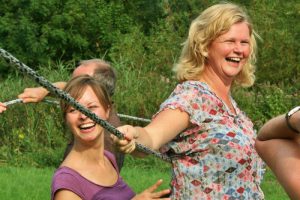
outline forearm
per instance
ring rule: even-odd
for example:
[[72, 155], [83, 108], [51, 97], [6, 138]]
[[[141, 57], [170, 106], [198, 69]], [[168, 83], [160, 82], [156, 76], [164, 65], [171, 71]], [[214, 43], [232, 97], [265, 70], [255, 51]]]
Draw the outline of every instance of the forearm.
[[299, 169], [300, 161], [300, 148], [299, 144], [295, 141], [291, 140], [277, 139], [265, 141], [257, 141], [255, 146], [257, 151], [260, 156], [267, 164], [272, 170], [276, 176], [278, 180], [292, 199], [299, 199], [300, 193], [298, 189], [300, 185], [300, 167]]
[[[65, 88], [66, 84], [66, 82], [56, 82], [52, 84], [54, 85], [54, 86], [62, 90]], [[49, 91], [45, 89], [47, 91], [47, 95], [45, 96], [50, 95], [51, 95]]]
[[[151, 138], [145, 129], [146, 128], [138, 127], [133, 127], [136, 129], [137, 135], [136, 142], [142, 145], [154, 150], [153, 147], [153, 143]], [[133, 156], [140, 157], [146, 157], [148, 154], [145, 153], [136, 148], [132, 153]]]
[[[263, 140], [276, 139], [294, 139], [299, 137], [300, 135], [294, 131], [289, 128], [286, 121], [285, 114], [274, 118], [270, 120], [266, 123], [263, 126], [259, 131], [257, 139], [263, 141]], [[291, 116], [292, 117], [288, 119], [291, 126], [295, 129], [299, 131], [300, 131], [300, 112], [296, 112], [295, 114]]]
[[[51, 84], [55, 85], [54, 86], [58, 88], [63, 90], [66, 84], [66, 82], [56, 82]], [[45, 96], [50, 95], [51, 95], [49, 91], [45, 88], [43, 87], [38, 87], [44, 92]]]

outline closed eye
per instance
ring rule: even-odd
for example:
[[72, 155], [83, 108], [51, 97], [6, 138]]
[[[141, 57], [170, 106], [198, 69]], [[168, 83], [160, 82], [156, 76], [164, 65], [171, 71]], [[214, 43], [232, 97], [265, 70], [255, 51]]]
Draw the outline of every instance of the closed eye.
[[249, 44], [249, 41], [241, 41], [242, 44]]
[[99, 106], [95, 105], [93, 106], [89, 106], [88, 109], [91, 110], [97, 109]]
[[77, 110], [72, 107], [71, 107], [68, 109], [68, 113], [72, 113], [76, 111]]

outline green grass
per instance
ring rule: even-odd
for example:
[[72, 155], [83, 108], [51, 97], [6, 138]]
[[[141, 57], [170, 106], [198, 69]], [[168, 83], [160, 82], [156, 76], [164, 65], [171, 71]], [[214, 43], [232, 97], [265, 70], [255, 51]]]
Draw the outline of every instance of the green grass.
[[19, 168], [6, 166], [2, 166], [0, 169], [0, 195], [1, 199], [9, 200], [13, 200], [17, 199], [22, 200], [41, 200], [50, 198], [50, 189], [51, 179], [54, 169], [48, 168], [39, 169], [35, 168]]
[[[53, 168], [43, 168], [41, 169], [29, 167], [28, 168], [24, 167], [22, 168], [6, 166], [0, 166], [0, 195], [1, 199], [10, 200], [20, 199], [21, 200], [41, 200], [50, 198], [50, 186], [53, 173], [55, 169]], [[163, 179], [165, 183], [159, 188], [169, 188], [170, 172], [168, 168], [168, 164], [165, 163], [156, 159], [133, 159], [127, 156], [124, 167], [122, 170], [121, 174], [123, 178], [136, 192], [140, 192], [149, 187], [159, 179]], [[267, 170], [262, 186], [263, 192], [264, 190], [266, 200], [288, 200], [288, 197], [270, 170]]]
[[270, 169], [267, 169], [265, 176], [264, 174], [264, 179], [262, 184], [261, 187], [265, 195], [265, 199], [268, 200], [288, 200], [290, 199], [276, 179], [275, 175], [273, 173]]

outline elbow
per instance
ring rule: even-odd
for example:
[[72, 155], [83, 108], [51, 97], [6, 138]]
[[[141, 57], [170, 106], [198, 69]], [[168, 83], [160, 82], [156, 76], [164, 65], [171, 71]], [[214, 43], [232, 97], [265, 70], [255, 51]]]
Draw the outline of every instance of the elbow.
[[264, 146], [264, 142], [258, 139], [255, 140], [255, 146], [254, 144], [255, 149], [260, 156], [261, 156], [261, 154], [263, 150]]

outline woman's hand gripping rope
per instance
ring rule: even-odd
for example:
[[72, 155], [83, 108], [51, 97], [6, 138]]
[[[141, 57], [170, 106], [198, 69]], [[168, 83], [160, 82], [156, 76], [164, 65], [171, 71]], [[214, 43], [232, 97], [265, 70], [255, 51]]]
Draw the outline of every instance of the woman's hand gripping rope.
[[128, 125], [123, 125], [125, 126], [118, 127], [117, 129], [124, 134], [124, 139], [120, 139], [117, 137], [111, 134], [111, 137], [116, 146], [117, 146], [118, 150], [124, 153], [129, 154], [133, 152], [136, 148], [136, 140], [139, 136], [139, 134], [136, 128], [132, 126]]

